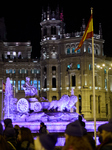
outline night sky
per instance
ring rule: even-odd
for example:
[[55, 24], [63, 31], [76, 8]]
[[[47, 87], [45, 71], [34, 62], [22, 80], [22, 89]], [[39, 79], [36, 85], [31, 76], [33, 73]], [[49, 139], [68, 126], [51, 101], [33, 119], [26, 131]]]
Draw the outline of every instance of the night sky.
[[63, 7], [64, 20], [65, 24], [65, 29], [66, 33], [72, 33], [70, 32], [80, 31], [80, 28], [82, 24], [82, 19], [85, 18], [85, 22], [87, 26], [87, 24], [91, 14], [90, 8], [93, 7], [93, 15], [94, 33], [98, 34], [99, 27], [99, 23], [103, 24], [102, 25], [103, 38], [105, 41], [104, 47], [104, 51], [105, 55], [110, 56], [112, 56], [112, 20], [112, 14], [111, 1], [107, 2], [106, 1], [86, 0], [70, 0], [66, 1], [60, 0], [55, 1], [53, 0], [52, 1], [48, 0], [39, 0], [37, 1], [27, 1], [26, 3], [22, 3], [19, 1], [15, 1], [15, 3], [7, 2], [9, 3], [1, 3], [0, 13], [0, 17], [4, 17], [5, 19], [6, 28], [7, 32], [7, 41], [12, 41], [10, 42], [16, 41], [20, 41], [18, 42], [25, 41], [31, 41], [32, 47], [32, 56], [33, 58], [37, 56], [39, 59], [40, 55], [40, 42], [41, 38], [40, 27], [41, 16], [42, 6], [46, 11], [48, 5], [50, 6], [51, 10], [56, 10], [56, 8], [59, 4], [60, 12]]

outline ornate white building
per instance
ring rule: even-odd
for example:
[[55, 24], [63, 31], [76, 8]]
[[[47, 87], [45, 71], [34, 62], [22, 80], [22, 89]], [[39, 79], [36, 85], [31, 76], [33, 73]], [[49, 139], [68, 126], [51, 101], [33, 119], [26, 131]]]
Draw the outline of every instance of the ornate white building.
[[[0, 42], [0, 63], [1, 67], [0, 74], [0, 87], [2, 93], [2, 79], [5, 83], [7, 77], [10, 77], [12, 83], [14, 88], [15, 95], [18, 99], [24, 96], [23, 90], [21, 86], [25, 81], [25, 77], [29, 76], [32, 84], [33, 82], [35, 86], [38, 89], [40, 96], [46, 97], [50, 101], [55, 100], [59, 100], [64, 93], [70, 95], [72, 89], [74, 89], [74, 94], [78, 97], [78, 101], [76, 104], [77, 108], [77, 112], [84, 114], [84, 118], [87, 120], [93, 120], [93, 103], [92, 80], [92, 58], [91, 39], [86, 40], [81, 48], [76, 53], [74, 51], [81, 39], [83, 34], [86, 27], [84, 20], [83, 20], [80, 32], [72, 33], [65, 33], [64, 23], [63, 12], [59, 13], [59, 8], [57, 8], [55, 12], [51, 12], [49, 6], [46, 12], [42, 11], [41, 26], [41, 43], [40, 41], [41, 49], [41, 56], [40, 61], [31, 59], [31, 52], [32, 48], [30, 42]], [[101, 24], [99, 24], [99, 34], [94, 34], [94, 44], [95, 66], [95, 86], [96, 114], [97, 120], [106, 120], [112, 117], [112, 79], [111, 62], [112, 58], [108, 58], [104, 56], [103, 47], [104, 41], [102, 37], [102, 33]]]

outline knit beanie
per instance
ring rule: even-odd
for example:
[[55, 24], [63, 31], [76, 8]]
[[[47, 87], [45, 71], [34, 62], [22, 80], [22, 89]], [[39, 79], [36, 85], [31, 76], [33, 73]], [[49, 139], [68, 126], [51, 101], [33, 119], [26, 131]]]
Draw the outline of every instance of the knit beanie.
[[103, 130], [110, 132], [112, 132], [112, 119], [110, 119], [108, 123], [102, 125], [101, 129], [102, 127], [102, 131]]
[[44, 134], [40, 135], [39, 139], [43, 147], [47, 150], [53, 150], [57, 141], [58, 134]]
[[67, 134], [73, 136], [82, 137], [83, 136], [83, 132], [82, 127], [80, 124], [79, 120], [75, 120], [77, 121], [71, 123], [67, 125], [65, 132]]
[[3, 127], [1, 123], [0, 124], [0, 135], [4, 134], [3, 133]]
[[12, 125], [12, 120], [10, 118], [6, 118], [4, 121], [4, 124], [7, 126], [5, 127], [9, 126], [7, 125], [11, 123]]

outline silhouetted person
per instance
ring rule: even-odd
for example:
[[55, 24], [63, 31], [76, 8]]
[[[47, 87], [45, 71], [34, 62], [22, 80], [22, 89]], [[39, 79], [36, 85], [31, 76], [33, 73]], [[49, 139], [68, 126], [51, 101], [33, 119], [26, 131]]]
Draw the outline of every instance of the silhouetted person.
[[43, 134], [47, 133], [46, 125], [43, 123], [45, 122], [41, 122], [40, 125], [39, 134]]
[[79, 123], [80, 121], [81, 126], [85, 127], [85, 122], [82, 121], [82, 116], [80, 114], [78, 117]]

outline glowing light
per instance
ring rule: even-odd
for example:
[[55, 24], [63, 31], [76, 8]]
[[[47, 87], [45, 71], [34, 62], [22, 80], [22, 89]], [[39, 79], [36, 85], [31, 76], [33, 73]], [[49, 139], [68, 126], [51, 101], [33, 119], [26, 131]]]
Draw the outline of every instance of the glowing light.
[[99, 64], [98, 66], [97, 64], [97, 68], [100, 68]]
[[102, 66], [105, 66], [105, 64], [102, 64]]
[[52, 88], [52, 91], [56, 91], [58, 89], [56, 88]]

